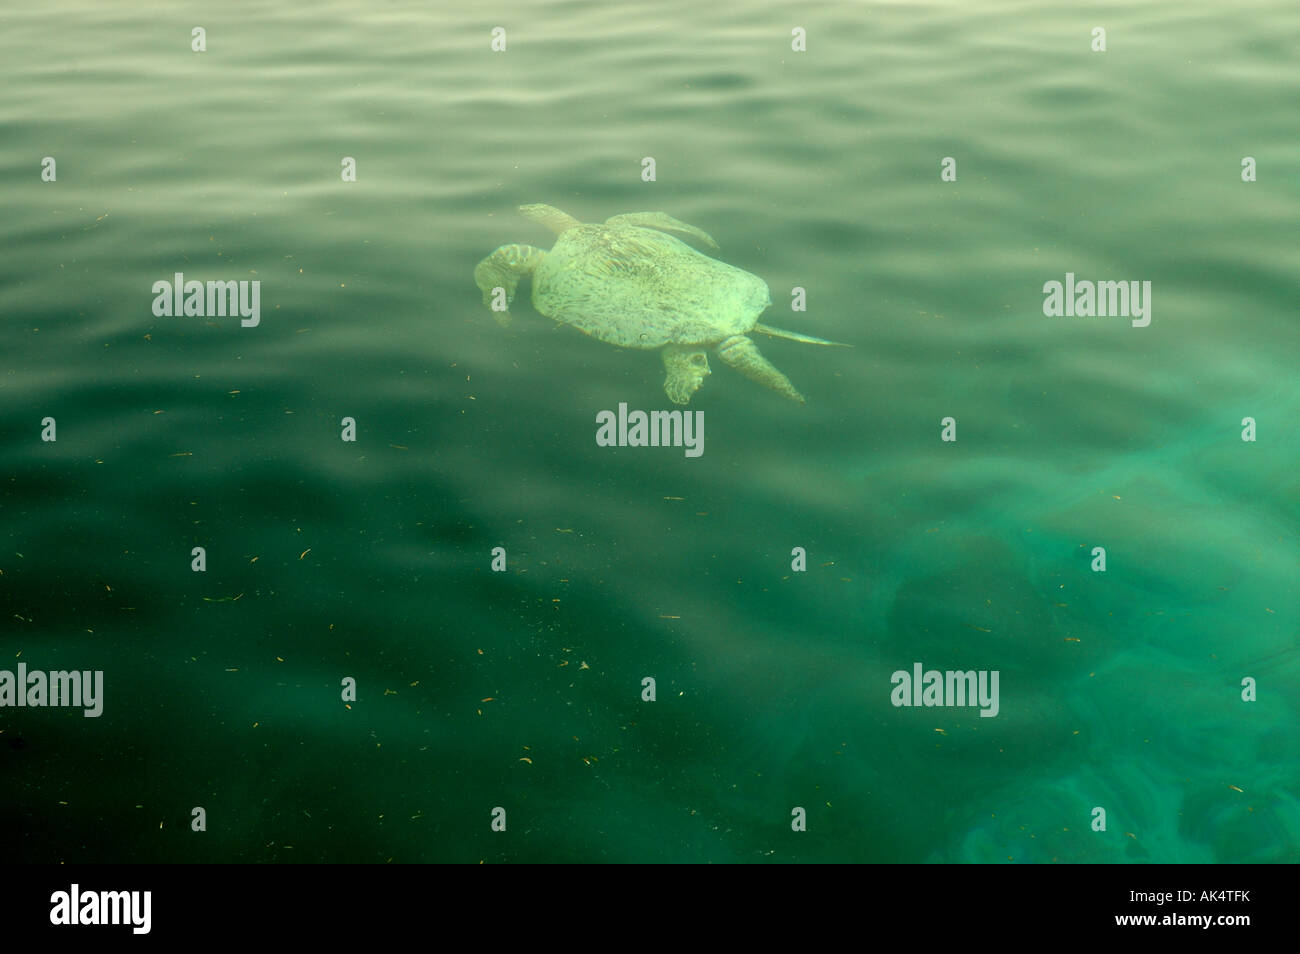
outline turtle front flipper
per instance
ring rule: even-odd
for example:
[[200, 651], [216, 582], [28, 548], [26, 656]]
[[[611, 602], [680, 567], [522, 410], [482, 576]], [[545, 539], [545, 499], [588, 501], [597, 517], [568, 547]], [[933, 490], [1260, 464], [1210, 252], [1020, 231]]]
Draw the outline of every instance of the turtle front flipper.
[[523, 215], [549, 228], [558, 235], [570, 228], [581, 225], [578, 220], [556, 208], [545, 204], [531, 204], [518, 207], [518, 211]]
[[752, 340], [741, 334], [724, 340], [718, 347], [719, 357], [727, 364], [751, 379], [770, 388], [799, 403], [805, 403], [803, 396], [794, 388], [789, 379], [764, 358]]
[[545, 257], [545, 250], [526, 245], [513, 244], [500, 247], [477, 265], [474, 271], [474, 279], [482, 293], [484, 305], [492, 309], [494, 318], [504, 327], [510, 324], [508, 305], [513, 302], [519, 279], [532, 273]]
[[605, 226], [629, 225], [647, 227], [670, 233], [677, 233], [689, 235], [698, 239], [714, 250], [719, 247], [710, 235], [699, 228], [680, 221], [662, 212], [635, 212], [616, 215], [606, 220]]
[[706, 353], [698, 347], [670, 345], [661, 349], [661, 355], [667, 374], [664, 386], [667, 396], [676, 404], [683, 405], [688, 404], [692, 396], [711, 372]]

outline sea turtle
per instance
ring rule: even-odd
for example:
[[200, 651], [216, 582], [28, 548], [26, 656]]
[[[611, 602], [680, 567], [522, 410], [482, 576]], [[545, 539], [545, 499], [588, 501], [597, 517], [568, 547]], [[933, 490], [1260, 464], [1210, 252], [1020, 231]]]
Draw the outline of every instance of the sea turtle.
[[751, 331], [817, 345], [835, 345], [839, 343], [757, 324], [757, 318], [771, 303], [768, 287], [759, 277], [700, 253], [667, 232], [692, 236], [713, 249], [718, 246], [706, 232], [657, 211], [615, 215], [603, 224], [584, 224], [552, 206], [536, 204], [518, 207], [523, 215], [552, 229], [558, 237], [550, 251], [518, 243], [500, 247], [475, 267], [474, 278], [494, 316], [503, 326], [510, 322], [508, 308], [521, 277], [532, 275], [532, 302], [538, 312], [608, 343], [630, 348], [659, 349], [667, 374], [664, 390], [673, 402], [685, 405], [710, 373], [706, 349], [716, 345], [718, 357], [741, 373], [802, 404], [804, 399], [785, 376], [767, 361], [746, 333]]

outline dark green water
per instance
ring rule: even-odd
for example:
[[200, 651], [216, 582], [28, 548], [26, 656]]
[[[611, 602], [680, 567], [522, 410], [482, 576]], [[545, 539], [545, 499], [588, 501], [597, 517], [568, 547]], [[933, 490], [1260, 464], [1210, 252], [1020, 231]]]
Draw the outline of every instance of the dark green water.
[[[110, 4], [58, 2], [0, 7], [0, 668], [103, 670], [105, 710], [0, 708], [0, 814], [12, 859], [74, 861], [649, 861], [1274, 862], [1300, 859], [1300, 655], [1297, 281], [1300, 157], [1295, 116], [1300, 7], [1280, 0], [1213, 5], [525, 3], [478, 12], [454, 4]], [[712, 233], [721, 259], [768, 281], [772, 324], [853, 344], [837, 350], [761, 338], [761, 349], [809, 399], [799, 407], [718, 361], [689, 408], [705, 412], [705, 452], [595, 445], [595, 414], [609, 408], [667, 409], [657, 354], [617, 349], [539, 316], [522, 291], [508, 332], [482, 307], [471, 271], [497, 245], [555, 241], [513, 210], [543, 201], [592, 223], [618, 213], [658, 209]], [[1000, 709], [894, 707], [890, 674], [919, 664], [939, 670], [998, 670]], [[1044, 282], [1079, 279], [1151, 281], [1151, 322], [1043, 315]], [[261, 321], [153, 315], [153, 282], [186, 279], [261, 281]], [[807, 312], [790, 311], [792, 287], [807, 289]], [[1092, 547], [1106, 547], [1107, 572], [1090, 570]], [[807, 809], [807, 832], [791, 832], [793, 807]], [[1090, 51], [1095, 26], [1107, 28], [1107, 52]], [[206, 809], [207, 832], [189, 830], [194, 806]], [[807, 548], [807, 571], [791, 571], [792, 548]]]

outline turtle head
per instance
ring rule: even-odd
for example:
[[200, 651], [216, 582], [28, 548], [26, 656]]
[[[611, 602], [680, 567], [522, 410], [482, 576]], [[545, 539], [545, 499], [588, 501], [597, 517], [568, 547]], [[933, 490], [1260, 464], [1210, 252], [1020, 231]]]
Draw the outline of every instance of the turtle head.
[[477, 265], [474, 271], [474, 279], [482, 294], [483, 304], [490, 309], [498, 322], [504, 326], [508, 325], [510, 320], [508, 308], [515, 298], [518, 284], [521, 278], [533, 274], [536, 268], [544, 259], [546, 254], [543, 250], [527, 245], [511, 244], [499, 248]]

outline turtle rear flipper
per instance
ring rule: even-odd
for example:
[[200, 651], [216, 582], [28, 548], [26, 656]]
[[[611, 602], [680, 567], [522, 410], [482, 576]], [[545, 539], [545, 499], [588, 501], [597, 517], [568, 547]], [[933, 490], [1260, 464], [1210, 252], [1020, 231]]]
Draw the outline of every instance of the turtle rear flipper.
[[745, 336], [739, 335], [728, 338], [718, 346], [719, 357], [726, 363], [754, 381], [764, 385], [799, 403], [805, 403], [805, 399], [794, 387], [788, 378], [763, 357], [752, 340]]
[[[479, 263], [474, 270], [475, 281], [482, 293], [484, 305], [492, 309], [494, 318], [504, 327], [510, 324], [508, 305], [513, 302], [519, 280], [532, 273], [545, 257], [545, 250], [526, 245], [513, 244], [500, 247]], [[494, 308], [494, 303], [498, 298], [497, 289], [504, 290], [506, 308]]]
[[697, 227], [690, 225], [661, 212], [636, 212], [616, 215], [606, 220], [605, 226], [631, 225], [652, 228], [669, 233], [678, 233], [692, 236], [714, 250], [719, 247], [714, 239], [707, 233]]

